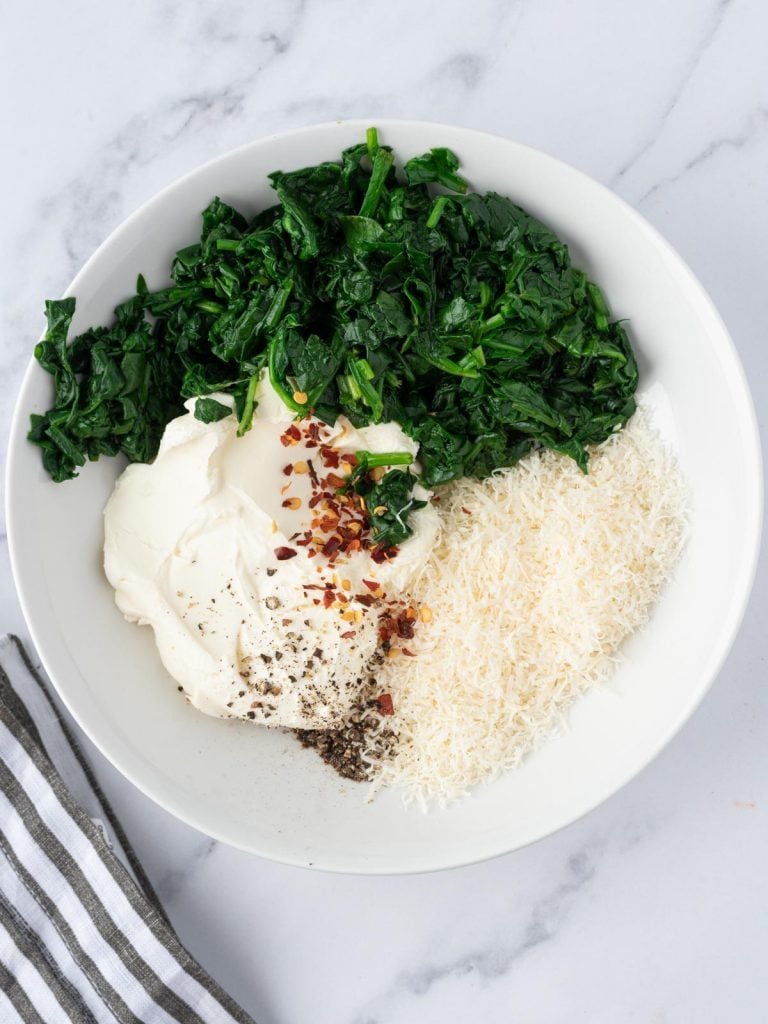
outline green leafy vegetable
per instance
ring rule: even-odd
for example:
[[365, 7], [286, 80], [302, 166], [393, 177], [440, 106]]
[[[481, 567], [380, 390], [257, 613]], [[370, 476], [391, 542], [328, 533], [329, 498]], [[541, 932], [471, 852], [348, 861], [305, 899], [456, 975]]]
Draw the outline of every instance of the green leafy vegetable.
[[228, 406], [212, 398], [203, 397], [205, 398], [198, 398], [195, 404], [194, 411], [195, 418], [205, 423], [216, 422], [232, 414], [232, 409]]
[[[543, 445], [565, 453], [587, 469], [587, 446], [603, 441], [633, 414], [638, 376], [632, 349], [622, 324], [611, 319], [603, 293], [571, 261], [567, 248], [550, 229], [503, 196], [468, 192], [455, 153], [441, 147], [407, 161], [399, 178], [392, 152], [371, 128], [365, 141], [342, 152], [340, 161], [269, 175], [278, 201], [250, 221], [217, 197], [203, 213], [201, 239], [176, 253], [168, 285], [152, 292], [140, 276], [134, 296], [118, 306], [110, 326], [92, 328], [67, 341], [75, 307], [73, 298], [47, 303], [48, 330], [35, 351], [40, 364], [53, 376], [53, 407], [32, 419], [29, 439], [41, 448], [45, 468], [56, 481], [71, 478], [87, 460], [122, 453], [134, 462], [153, 459], [166, 423], [182, 412], [184, 399], [197, 397], [196, 416], [207, 421], [226, 416], [225, 407], [207, 396], [216, 391], [233, 394], [239, 435], [250, 429], [259, 373], [267, 366], [272, 384], [288, 408], [303, 416], [309, 408], [329, 423], [343, 412], [355, 425], [394, 420], [419, 443], [423, 482], [430, 487], [465, 475], [482, 477]], [[379, 484], [382, 534], [391, 538], [406, 530], [412, 474], [393, 469]]]
[[345, 492], [352, 489], [363, 495], [367, 493], [365, 481], [372, 469], [389, 466], [410, 466], [414, 462], [413, 457], [410, 453], [406, 452], [372, 453], [368, 451], [357, 451], [355, 455], [357, 462], [356, 467], [346, 480], [345, 485], [341, 490]]
[[357, 465], [345, 484], [344, 490], [352, 488], [365, 499], [372, 533], [379, 547], [384, 548], [401, 545], [412, 533], [408, 520], [412, 512], [425, 506], [427, 502], [412, 498], [412, 492], [417, 480], [409, 470], [391, 469], [377, 482], [371, 475], [371, 470], [386, 466], [410, 466], [414, 457], [406, 452], [374, 453], [359, 450], [356, 454]]

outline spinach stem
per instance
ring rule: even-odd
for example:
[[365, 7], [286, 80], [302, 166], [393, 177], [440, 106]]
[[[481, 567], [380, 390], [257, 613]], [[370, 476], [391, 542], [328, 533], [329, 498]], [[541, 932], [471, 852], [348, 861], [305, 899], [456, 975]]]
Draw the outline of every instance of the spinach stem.
[[237, 436], [241, 437], [251, 428], [254, 410], [256, 405], [255, 398], [260, 374], [257, 372], [252, 375], [249, 381], [243, 412], [238, 424]]
[[379, 149], [378, 134], [376, 127], [370, 127], [366, 133], [366, 142], [369, 156], [372, 161]]
[[436, 227], [448, 201], [448, 197], [444, 196], [440, 196], [435, 201], [426, 222], [426, 227], [430, 229]]
[[405, 465], [411, 465], [414, 460], [413, 456], [407, 452], [372, 453], [364, 450], [355, 453], [359, 463], [364, 463], [367, 469], [386, 466]]
[[364, 198], [359, 213], [360, 217], [372, 217], [375, 211], [383, 192], [385, 181], [394, 161], [394, 157], [391, 151], [379, 148], [374, 156], [372, 171]]
[[505, 319], [503, 315], [498, 313], [485, 320], [481, 325], [483, 332], [486, 332], [494, 330], [499, 327], [503, 326]]
[[293, 289], [294, 283], [292, 278], [287, 278], [276, 292], [265, 316], [263, 326], [265, 330], [269, 331], [274, 330], [282, 316], [287, 302]]
[[353, 379], [360, 393], [360, 397], [370, 408], [374, 422], [379, 422], [383, 412], [383, 403], [379, 391], [370, 383], [374, 376], [374, 372], [367, 359], [352, 360], [349, 367]]

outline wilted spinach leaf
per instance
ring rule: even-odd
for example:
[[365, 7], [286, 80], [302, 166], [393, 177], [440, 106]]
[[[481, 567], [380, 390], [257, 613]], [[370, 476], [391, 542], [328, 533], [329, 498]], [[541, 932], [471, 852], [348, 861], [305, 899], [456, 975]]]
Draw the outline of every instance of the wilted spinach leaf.
[[196, 399], [194, 410], [194, 417], [204, 423], [216, 422], [232, 414], [232, 409], [228, 406], [212, 398], [206, 397]]
[[[47, 303], [48, 330], [34, 354], [54, 379], [53, 405], [46, 414], [32, 416], [29, 438], [42, 449], [44, 467], [56, 481], [73, 477], [86, 460], [122, 453], [135, 462], [153, 459], [166, 423], [182, 411], [185, 398], [196, 397], [195, 415], [209, 423], [230, 411], [208, 395], [216, 391], [233, 394], [240, 435], [250, 428], [259, 373], [265, 366], [284, 404], [301, 416], [310, 409], [329, 422], [344, 413], [355, 425], [394, 419], [419, 443], [423, 482], [430, 487], [464, 475], [483, 476], [517, 461], [538, 445], [554, 448], [587, 467], [587, 446], [602, 442], [634, 412], [638, 369], [623, 325], [612, 320], [600, 289], [572, 264], [567, 248], [550, 229], [502, 195], [469, 193], [454, 152], [440, 147], [406, 162], [401, 180], [392, 154], [371, 128], [365, 142], [343, 151], [340, 161], [269, 175], [278, 201], [250, 221], [217, 197], [203, 213], [201, 239], [176, 253], [168, 285], [152, 293], [140, 277], [135, 295], [117, 307], [110, 326], [91, 328], [67, 343], [75, 299]], [[379, 506], [400, 509], [394, 519], [382, 516], [378, 529], [391, 538], [406, 529], [410, 474], [394, 471]]]

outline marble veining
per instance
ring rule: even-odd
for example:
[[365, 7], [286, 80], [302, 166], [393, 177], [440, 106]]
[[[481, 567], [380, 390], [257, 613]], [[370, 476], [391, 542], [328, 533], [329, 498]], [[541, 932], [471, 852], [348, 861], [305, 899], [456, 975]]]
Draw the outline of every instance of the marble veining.
[[[60, 293], [95, 247], [138, 205], [193, 166], [248, 140], [299, 125], [343, 117], [410, 117], [457, 123], [506, 135], [557, 155], [612, 186], [669, 237], [710, 289], [731, 329], [753, 387], [760, 421], [768, 404], [765, 266], [768, 219], [765, 168], [768, 157], [768, 9], [763, 0], [650, 0], [643, 3], [483, 0], [479, 3], [333, 0], [150, 2], [111, 6], [80, 0], [66, 7], [43, 0], [7, 8], [0, 40], [0, 101], [5, 143], [0, 175], [0, 385], [3, 458], [13, 399], [42, 323], [42, 299]], [[768, 713], [764, 627], [768, 585], [764, 561], [741, 635], [710, 696], [678, 738], [641, 776], [587, 818], [537, 845], [491, 862], [435, 875], [377, 879], [325, 875], [261, 861], [202, 836], [156, 807], [114, 771], [83, 737], [83, 743], [184, 943], [261, 1024], [424, 1024], [483, 1020], [492, 1024], [721, 1024], [761, 1024], [766, 1018], [768, 783], [765, 736]], [[12, 586], [5, 532], [0, 534], [1, 626], [28, 636]]]
[[595, 876], [596, 851], [589, 848], [583, 848], [566, 859], [561, 878], [556, 879], [553, 888], [539, 897], [530, 908], [528, 914], [511, 935], [495, 936], [493, 942], [446, 959], [418, 965], [395, 978], [389, 990], [376, 999], [373, 1007], [369, 1007], [353, 1020], [353, 1024], [373, 1024], [381, 1010], [407, 993], [414, 996], [425, 996], [436, 986], [450, 978], [459, 978], [472, 974], [480, 978], [489, 980], [500, 977], [517, 968], [526, 955], [555, 936], [572, 903]]
[[[710, 25], [705, 25], [702, 37], [695, 42], [689, 59], [682, 64], [679, 81], [675, 85], [655, 125], [655, 130], [626, 161], [614, 176], [610, 183], [612, 188], [616, 188], [622, 179], [642, 158], [655, 143], [658, 136], [658, 130], [673, 112], [701, 63], [702, 59], [715, 40], [719, 29], [728, 10], [733, 5], [733, 0], [718, 0], [712, 11]], [[650, 194], [650, 190], [643, 198], [644, 200]]]

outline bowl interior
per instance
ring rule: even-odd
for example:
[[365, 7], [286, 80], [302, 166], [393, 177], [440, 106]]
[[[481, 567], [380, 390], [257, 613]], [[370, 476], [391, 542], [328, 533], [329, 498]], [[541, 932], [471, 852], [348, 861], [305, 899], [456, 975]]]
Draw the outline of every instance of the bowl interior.
[[[47, 670], [78, 722], [115, 765], [158, 803], [205, 832], [242, 848], [283, 861], [343, 871], [399, 872], [457, 865], [515, 849], [568, 823], [616, 791], [657, 753], [695, 707], [718, 670], [739, 625], [754, 570], [761, 514], [761, 482], [757, 434], [748, 389], [728, 335], [710, 301], [683, 262], [643, 219], [596, 182], [545, 155], [508, 141], [458, 128], [406, 122], [380, 123], [381, 137], [405, 157], [439, 144], [454, 147], [473, 188], [503, 192], [551, 225], [571, 246], [577, 261], [604, 287], [615, 315], [626, 318], [641, 362], [642, 382], [677, 453], [691, 489], [691, 537], [676, 575], [644, 632], [632, 639], [611, 686], [580, 701], [569, 718], [570, 729], [527, 759], [523, 766], [445, 810], [425, 815], [416, 808], [404, 809], [398, 794], [384, 793], [365, 805], [363, 787], [343, 782], [287, 735], [205, 717], [184, 704], [159, 662], [150, 631], [123, 622], [101, 568], [102, 509], [122, 466], [113, 460], [87, 466], [77, 482], [55, 486], [43, 473], [38, 453], [24, 438], [30, 413], [48, 408], [51, 379], [36, 365], [29, 366], [16, 409], [9, 456], [7, 498], [12, 565], [29, 628]], [[92, 257], [68, 290], [77, 297], [76, 328], [104, 321], [132, 288], [140, 270], [152, 286], [163, 285], [175, 249], [197, 239], [200, 212], [215, 194], [251, 214], [273, 201], [265, 174], [337, 157], [341, 149], [364, 137], [364, 123], [337, 123], [260, 141], [222, 157], [175, 183], [137, 212]]]

